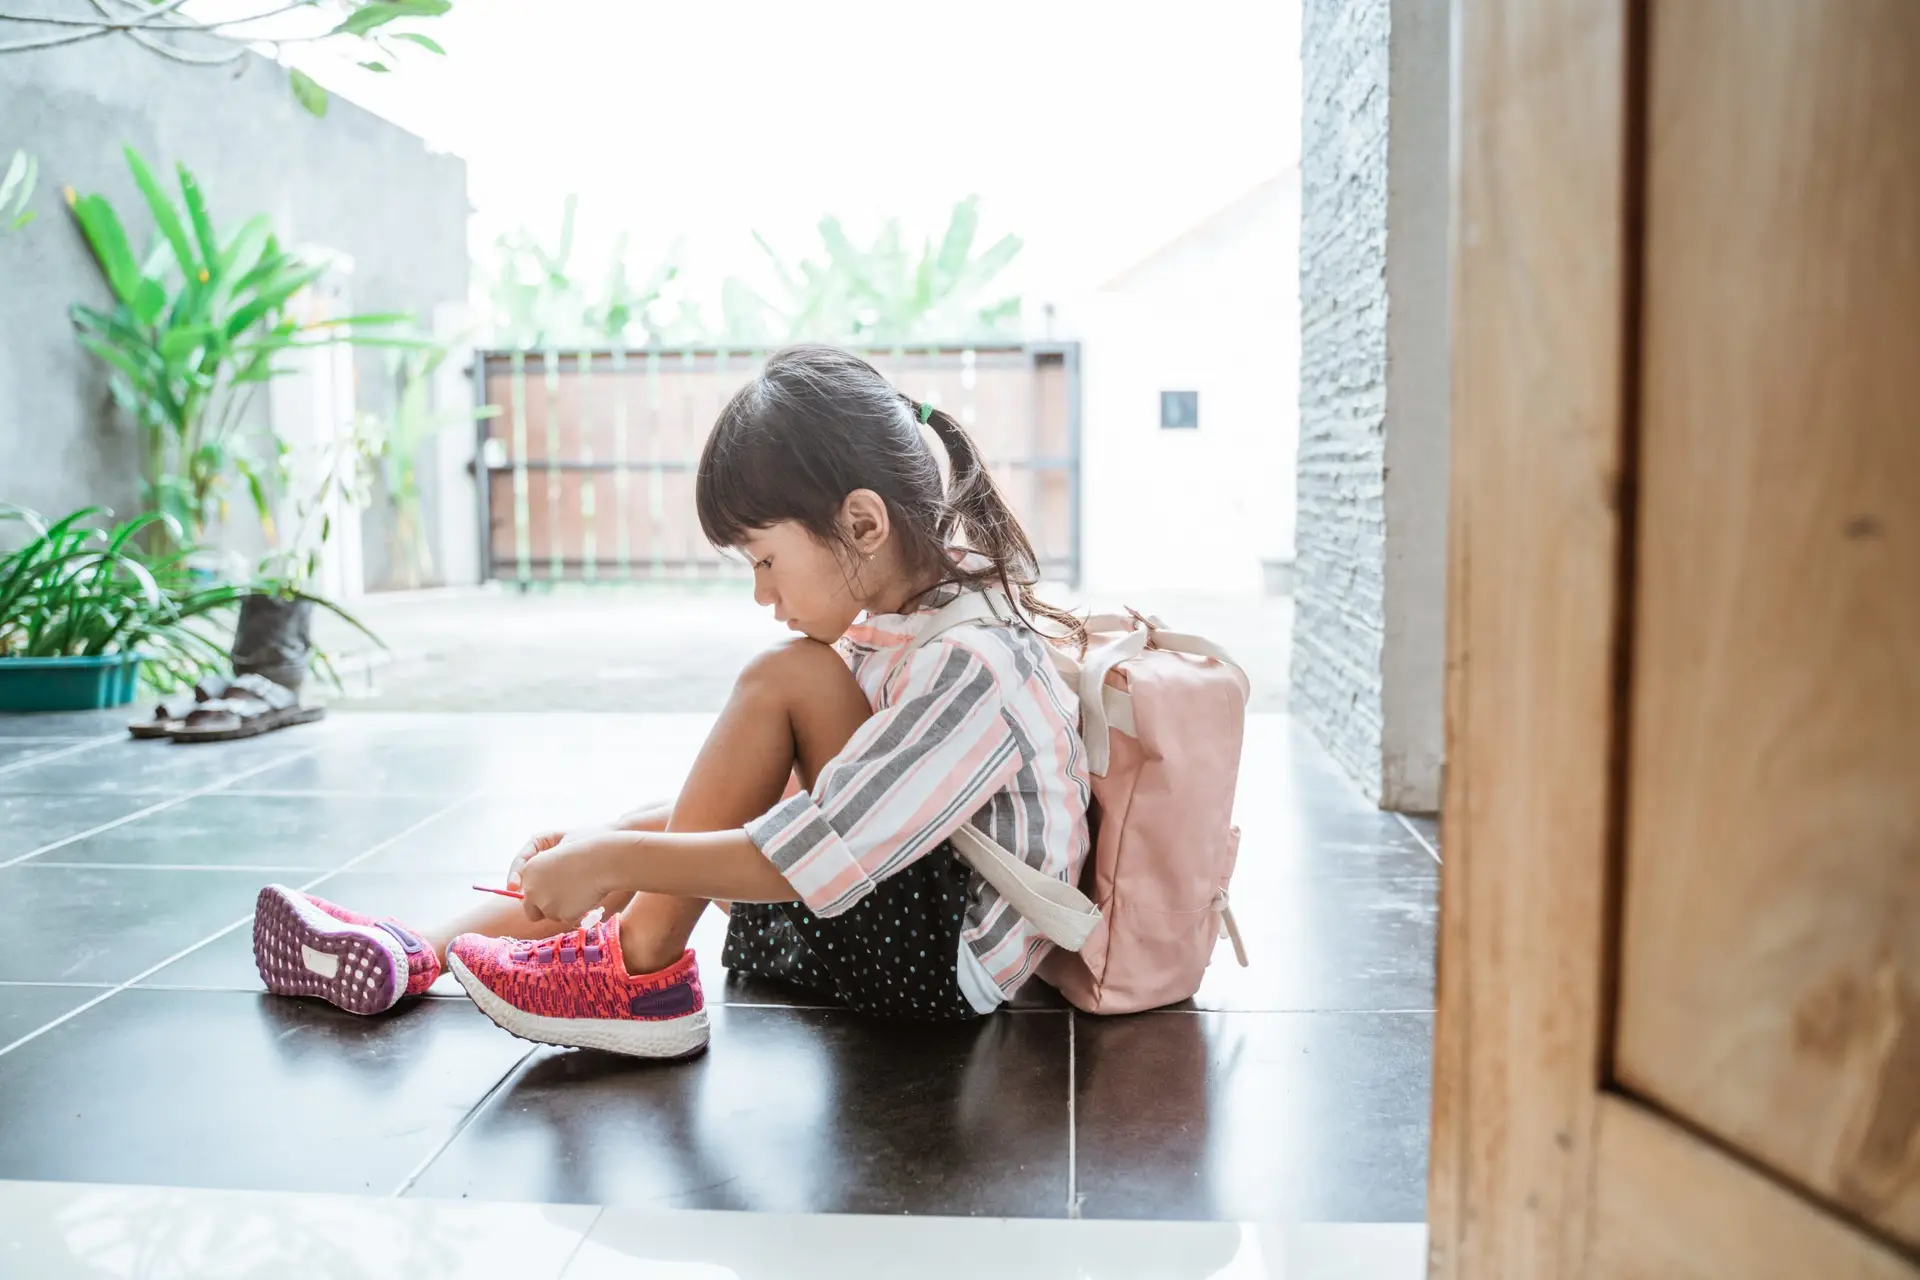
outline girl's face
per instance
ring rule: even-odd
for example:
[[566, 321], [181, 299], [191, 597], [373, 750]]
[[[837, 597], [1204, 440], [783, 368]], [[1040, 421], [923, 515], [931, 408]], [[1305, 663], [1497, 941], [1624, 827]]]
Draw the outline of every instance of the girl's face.
[[857, 574], [849, 571], [842, 552], [819, 542], [799, 523], [785, 522], [750, 532], [740, 549], [752, 561], [756, 604], [772, 608], [776, 620], [813, 639], [830, 644], [841, 638], [866, 606], [855, 593]]

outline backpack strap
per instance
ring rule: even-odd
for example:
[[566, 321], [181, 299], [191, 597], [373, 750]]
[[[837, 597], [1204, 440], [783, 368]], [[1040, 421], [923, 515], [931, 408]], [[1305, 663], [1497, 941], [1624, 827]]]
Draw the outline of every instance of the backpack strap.
[[908, 652], [912, 652], [957, 627], [978, 622], [1011, 620], [1014, 614], [1004, 594], [996, 590], [978, 591], [963, 591], [936, 612], [908, 644]]
[[[1098, 909], [1078, 888], [1036, 869], [984, 835], [968, 821], [949, 837], [957, 853], [1030, 925], [1051, 942], [1069, 951], [1079, 951], [1102, 918]], [[964, 591], [935, 614], [909, 644], [909, 653], [956, 627], [982, 622], [1008, 620], [1014, 615], [1003, 593], [996, 591]]]
[[1028, 923], [1051, 942], [1066, 950], [1078, 952], [1103, 917], [1097, 907], [1076, 887], [1040, 871], [1020, 859], [967, 823], [958, 828], [950, 838], [956, 851]]

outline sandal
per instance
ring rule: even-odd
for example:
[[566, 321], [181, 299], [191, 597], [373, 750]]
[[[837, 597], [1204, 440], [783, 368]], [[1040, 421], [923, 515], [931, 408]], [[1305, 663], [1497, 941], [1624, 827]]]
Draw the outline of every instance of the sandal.
[[127, 729], [134, 739], [152, 739], [165, 738], [181, 727], [198, 705], [210, 702], [223, 696], [231, 686], [227, 678], [217, 675], [209, 675], [195, 684], [192, 689], [169, 696], [157, 704], [150, 720], [130, 723]]
[[176, 743], [220, 742], [252, 737], [282, 728], [318, 721], [325, 715], [325, 707], [302, 707], [296, 693], [257, 674], [236, 676], [223, 695], [190, 712], [180, 726], [167, 735]]

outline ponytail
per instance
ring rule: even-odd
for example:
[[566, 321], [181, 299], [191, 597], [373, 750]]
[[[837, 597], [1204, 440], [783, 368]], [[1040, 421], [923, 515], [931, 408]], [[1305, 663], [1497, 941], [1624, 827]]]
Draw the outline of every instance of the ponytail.
[[1030, 540], [983, 463], [971, 437], [956, 419], [931, 405], [917, 404], [903, 396], [937, 437], [948, 458], [947, 515], [939, 532], [949, 542], [988, 560], [988, 568], [955, 571], [950, 578], [966, 586], [997, 584], [1030, 626], [1039, 616], [1048, 619], [1064, 633], [1061, 637], [1084, 647], [1086, 636], [1085, 624], [1075, 614], [1040, 600], [1035, 590], [1039, 576], [1039, 562]]

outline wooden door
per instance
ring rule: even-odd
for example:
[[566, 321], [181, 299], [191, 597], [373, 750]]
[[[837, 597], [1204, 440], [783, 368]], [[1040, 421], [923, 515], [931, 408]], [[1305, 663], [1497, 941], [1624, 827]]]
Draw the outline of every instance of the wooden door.
[[1920, 3], [1884, 0], [1456, 0], [1454, 487], [1449, 580], [1449, 735], [1430, 1215], [1433, 1275], [1453, 1277], [1920, 1277]]

